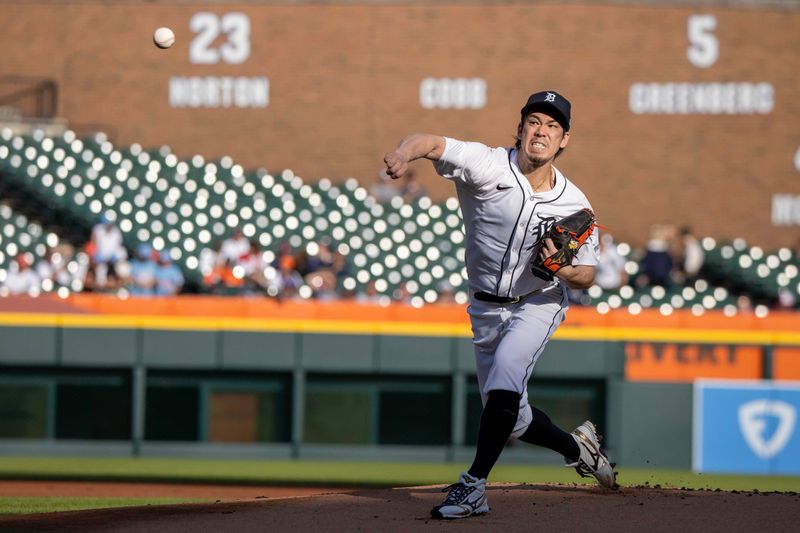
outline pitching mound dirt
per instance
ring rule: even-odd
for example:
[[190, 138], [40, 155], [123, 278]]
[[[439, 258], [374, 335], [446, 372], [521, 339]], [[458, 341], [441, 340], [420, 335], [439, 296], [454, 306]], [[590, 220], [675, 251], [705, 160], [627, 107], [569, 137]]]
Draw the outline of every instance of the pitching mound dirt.
[[487, 489], [491, 511], [486, 515], [455, 521], [439, 521], [429, 518], [429, 509], [442, 501], [441, 486], [372, 490], [365, 490], [300, 497], [183, 505], [136, 507], [0, 518], [0, 531], [88, 531], [172, 533], [272, 531], [310, 532], [375, 531], [380, 533], [426, 531], [496, 531], [504, 533], [538, 531], [552, 531], [677, 532], [697, 531], [712, 532], [792, 531], [800, 519], [800, 494], [625, 488], [613, 492], [587, 486], [495, 485]]

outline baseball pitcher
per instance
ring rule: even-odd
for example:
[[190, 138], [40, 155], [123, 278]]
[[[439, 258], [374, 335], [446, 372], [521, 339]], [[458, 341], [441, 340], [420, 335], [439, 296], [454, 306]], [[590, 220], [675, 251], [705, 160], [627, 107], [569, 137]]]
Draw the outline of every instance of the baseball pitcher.
[[570, 434], [556, 426], [545, 413], [528, 403], [527, 383], [545, 346], [565, 316], [568, 307], [567, 288], [587, 288], [593, 285], [599, 247], [593, 210], [585, 195], [552, 164], [570, 140], [571, 103], [556, 91], [543, 91], [532, 94], [522, 108], [514, 148], [497, 148], [430, 134], [411, 134], [384, 158], [389, 176], [401, 179], [408, 171], [410, 162], [423, 157], [433, 161], [438, 173], [455, 184], [466, 232], [466, 262], [470, 295], [468, 310], [472, 326], [477, 375], [484, 407], [481, 418], [474, 462], [447, 490], [447, 498], [430, 512], [435, 518], [462, 518], [489, 512], [485, 489], [487, 479], [510, 436], [558, 452], [581, 476], [593, 475], [603, 487], [617, 488], [613, 466], [601, 450], [595, 424], [587, 420]]

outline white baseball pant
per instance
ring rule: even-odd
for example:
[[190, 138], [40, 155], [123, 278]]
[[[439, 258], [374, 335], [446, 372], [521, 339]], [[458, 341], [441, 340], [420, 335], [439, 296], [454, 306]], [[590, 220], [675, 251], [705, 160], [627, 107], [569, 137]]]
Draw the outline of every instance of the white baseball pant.
[[468, 310], [472, 326], [477, 375], [483, 404], [485, 405], [489, 390], [510, 390], [520, 393], [520, 406], [518, 418], [512, 436], [517, 437], [523, 434], [532, 421], [532, 413], [528, 402], [527, 385], [535, 365], [546, 344], [565, 317], [568, 306], [567, 291], [560, 283], [545, 291], [531, 295], [516, 304], [501, 305], [480, 301], [472, 298]]

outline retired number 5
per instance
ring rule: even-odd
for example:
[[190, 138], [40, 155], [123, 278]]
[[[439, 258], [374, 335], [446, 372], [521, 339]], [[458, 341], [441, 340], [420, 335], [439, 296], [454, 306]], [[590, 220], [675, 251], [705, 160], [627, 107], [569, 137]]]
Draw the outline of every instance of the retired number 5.
[[691, 64], [699, 68], [707, 68], [713, 65], [717, 61], [719, 54], [719, 43], [717, 38], [713, 32], [716, 28], [717, 22], [715, 15], [691, 15], [688, 20], [688, 39], [690, 44], [687, 50], [687, 57]]

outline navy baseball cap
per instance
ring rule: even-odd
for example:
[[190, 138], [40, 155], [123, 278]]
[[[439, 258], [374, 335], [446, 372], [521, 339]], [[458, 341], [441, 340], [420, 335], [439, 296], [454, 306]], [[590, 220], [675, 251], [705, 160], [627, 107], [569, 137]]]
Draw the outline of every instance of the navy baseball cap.
[[562, 126], [565, 131], [569, 131], [571, 123], [571, 105], [569, 101], [557, 92], [553, 91], [542, 91], [530, 95], [525, 106], [521, 110], [521, 115], [524, 119], [529, 113], [536, 111], [541, 111], [546, 113], [551, 116]]

